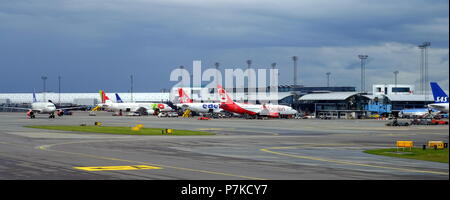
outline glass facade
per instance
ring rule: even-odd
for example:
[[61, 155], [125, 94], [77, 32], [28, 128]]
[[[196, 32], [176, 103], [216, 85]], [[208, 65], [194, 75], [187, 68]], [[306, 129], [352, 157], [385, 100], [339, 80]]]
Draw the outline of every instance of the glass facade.
[[394, 87], [393, 89], [392, 87], [392, 92], [394, 93], [398, 92], [399, 93], [408, 93], [410, 92], [410, 88], [400, 87], [402, 88], [398, 87]]

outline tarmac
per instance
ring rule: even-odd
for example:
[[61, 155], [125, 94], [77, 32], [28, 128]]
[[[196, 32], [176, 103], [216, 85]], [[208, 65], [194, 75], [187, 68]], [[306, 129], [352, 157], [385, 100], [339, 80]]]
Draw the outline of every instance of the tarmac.
[[[390, 127], [384, 125], [389, 121], [371, 120], [329, 120], [307, 119], [276, 119], [262, 120], [228, 119], [196, 120], [198, 118], [158, 118], [154, 116], [113, 116], [106, 112], [97, 112], [97, 116], [88, 116], [88, 112], [76, 112], [72, 115], [48, 119], [47, 115], [37, 115], [36, 119], [27, 119], [24, 113], [12, 113], [2, 112], [0, 116], [0, 180], [168, 180], [316, 180], [449, 180], [449, 164], [443, 163], [370, 155], [362, 151], [369, 149], [395, 147], [395, 140], [413, 140], [418, 147], [430, 140], [449, 141], [449, 125], [429, 126]], [[209, 131], [217, 134], [210, 136], [162, 136], [118, 135], [45, 130], [25, 128], [26, 125], [78, 125], [83, 124], [94, 125], [95, 122], [101, 122], [103, 126], [132, 126], [142, 124], [146, 127]]]

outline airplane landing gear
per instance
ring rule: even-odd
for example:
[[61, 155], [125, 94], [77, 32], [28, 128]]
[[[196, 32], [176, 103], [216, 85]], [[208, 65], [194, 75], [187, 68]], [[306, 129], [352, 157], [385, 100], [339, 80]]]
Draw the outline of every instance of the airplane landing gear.
[[53, 113], [52, 112], [49, 116], [49, 118], [55, 118], [55, 114]]
[[60, 117], [64, 115], [64, 111], [57, 111], [57, 115]]
[[33, 111], [29, 111], [28, 113], [27, 111], [27, 115], [30, 119], [35, 118], [35, 115]]

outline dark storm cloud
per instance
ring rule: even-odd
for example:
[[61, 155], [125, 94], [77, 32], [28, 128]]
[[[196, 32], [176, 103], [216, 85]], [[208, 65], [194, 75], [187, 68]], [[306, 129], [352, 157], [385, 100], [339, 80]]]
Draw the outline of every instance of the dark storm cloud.
[[[432, 48], [436, 48], [437, 70], [448, 70], [448, 1], [355, 1], [351, 0], [333, 1], [189, 1], [154, 1], [88, 0], [84, 1], [66, 0], [42, 0], [38, 1], [3, 1], [0, 5], [0, 64], [3, 70], [0, 92], [23, 91], [32, 91], [31, 86], [40, 88], [40, 74], [47, 74], [54, 82], [59, 74], [64, 77], [66, 91], [95, 91], [100, 88], [122, 91], [128, 90], [129, 74], [135, 74], [135, 90], [148, 91], [157, 91], [161, 88], [170, 87], [173, 83], [168, 82], [170, 70], [180, 65], [191, 66], [194, 59], [201, 59], [206, 67], [219, 60], [226, 67], [243, 67], [246, 59], [252, 58], [255, 63], [264, 66], [276, 61], [284, 68], [290, 65], [289, 56], [296, 55], [302, 56], [305, 77], [315, 77], [330, 69], [335, 76], [357, 70], [359, 62], [355, 57], [360, 53], [371, 52], [380, 74], [389, 74], [392, 69], [386, 66], [397, 63], [411, 65], [416, 62], [416, 50], [407, 50], [424, 41], [432, 41]], [[350, 82], [341, 77], [340, 84], [358, 85], [358, 81]], [[289, 72], [283, 69], [282, 76], [289, 84]], [[305, 83], [320, 84], [318, 80], [305, 78]], [[448, 78], [435, 76], [436, 80], [441, 78], [448, 87]], [[415, 82], [414, 76], [410, 73], [410, 83]], [[386, 55], [382, 52], [389, 52], [395, 55]], [[411, 60], [405, 63], [405, 57]]]

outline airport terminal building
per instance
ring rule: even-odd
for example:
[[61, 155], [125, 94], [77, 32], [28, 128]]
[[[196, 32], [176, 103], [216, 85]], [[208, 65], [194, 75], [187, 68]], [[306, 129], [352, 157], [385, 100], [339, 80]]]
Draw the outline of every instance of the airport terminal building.
[[301, 96], [298, 100], [298, 110], [307, 114], [325, 118], [363, 118], [368, 117], [374, 114], [385, 115], [393, 114], [395, 117], [402, 109], [411, 109], [424, 108], [429, 104], [434, 102], [432, 95], [418, 95], [414, 94], [414, 87], [410, 85], [373, 85], [373, 89], [372, 93], [360, 92], [312, 92]]

